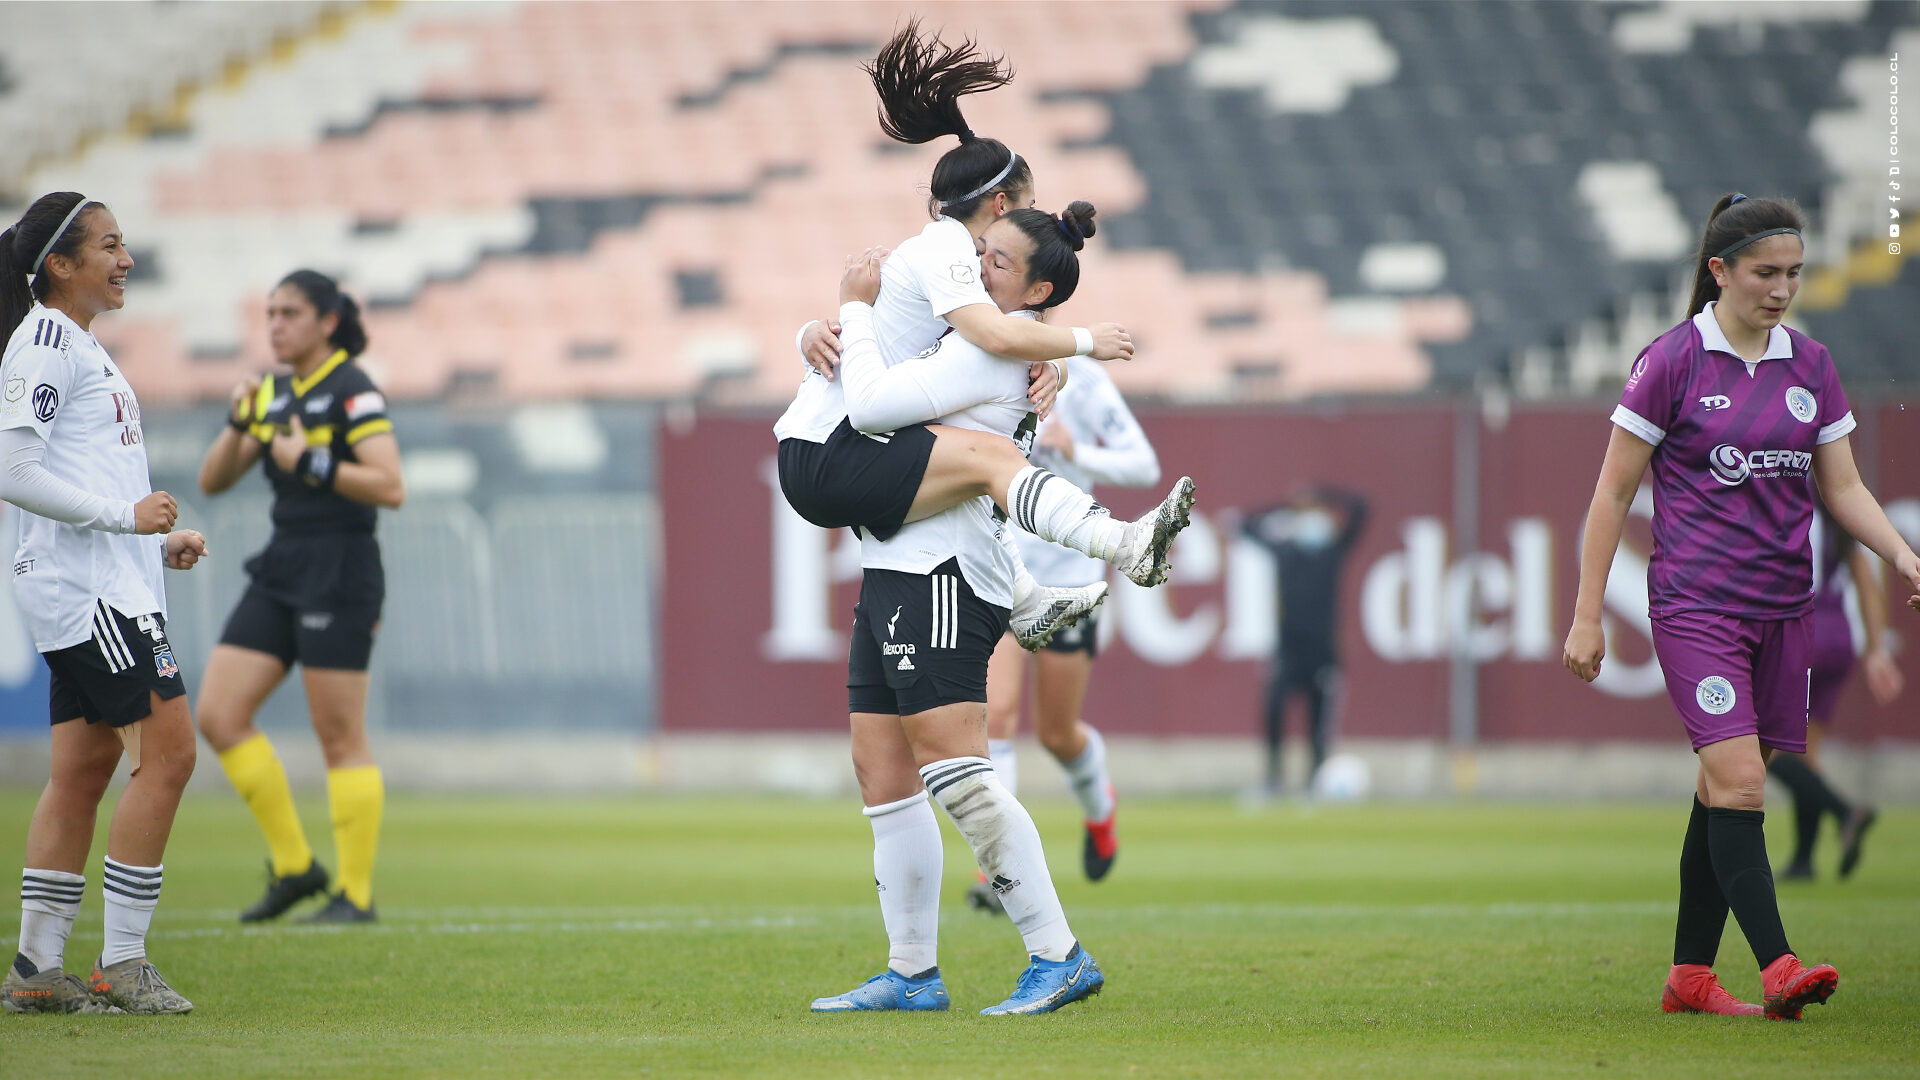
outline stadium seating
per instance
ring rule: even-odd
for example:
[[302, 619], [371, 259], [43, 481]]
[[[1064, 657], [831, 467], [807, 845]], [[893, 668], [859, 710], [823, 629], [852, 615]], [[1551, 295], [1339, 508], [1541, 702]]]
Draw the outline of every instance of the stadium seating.
[[[91, 138], [167, 109], [182, 90], [219, 80], [231, 65], [264, 52], [279, 38], [314, 28], [324, 16], [346, 5], [314, 0], [284, 0], [271, 4], [9, 4], [0, 21], [0, 147], [0, 200], [12, 201], [26, 190], [19, 182], [30, 164], [68, 153]], [[120, 62], [81, 64], [80, 56], [114, 57]]]
[[[1732, 187], [1792, 195], [1818, 214], [1836, 174], [1863, 170], [1832, 117], [1863, 94], [1864, 58], [1920, 26], [1920, 8], [1894, 3], [1780, 4], [1735, 20], [1723, 8], [1659, 5], [1194, 1], [1127, 5], [898, 3], [435, 4], [358, 7], [192, 99], [165, 138], [115, 138], [29, 176], [36, 190], [71, 183], [110, 194], [140, 252], [155, 256], [106, 336], [152, 401], [207, 399], [266, 362], [260, 314], [265, 287], [296, 264], [340, 274], [370, 306], [371, 365], [398, 397], [692, 397], [729, 404], [783, 401], [800, 373], [789, 344], [799, 322], [830, 312], [842, 253], [913, 234], [925, 220], [923, 185], [941, 147], [899, 148], [879, 134], [860, 60], [908, 13], [1012, 55], [1020, 72], [1012, 87], [968, 101], [969, 120], [1033, 159], [1043, 207], [1088, 197], [1103, 211], [1079, 294], [1057, 317], [1078, 322], [1124, 318], [1142, 346], [1141, 361], [1114, 370], [1122, 388], [1186, 401], [1404, 392], [1510, 376], [1518, 356], [1591, 338], [1584, 327], [1667, 293], [1713, 197]], [[1851, 290], [1821, 324], [1863, 325], [1868, 350], [1915, 317], [1869, 288]], [[13, 85], [46, 77], [0, 53]], [[1888, 356], [1890, 377], [1916, 377], [1911, 362]]]

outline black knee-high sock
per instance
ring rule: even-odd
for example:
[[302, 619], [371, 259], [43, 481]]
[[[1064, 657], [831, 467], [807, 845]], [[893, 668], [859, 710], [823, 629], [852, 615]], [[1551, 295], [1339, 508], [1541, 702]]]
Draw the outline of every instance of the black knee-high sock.
[[1673, 963], [1711, 966], [1715, 961], [1729, 909], [1714, 868], [1709, 842], [1708, 810], [1695, 797], [1680, 859], [1680, 895]]
[[1802, 756], [1793, 754], [1777, 753], [1769, 764], [1768, 771], [1790, 789], [1795, 801], [1796, 845], [1793, 862], [1800, 863], [1810, 862], [1817, 837], [1821, 816], [1830, 813], [1843, 824], [1853, 809]]
[[1266, 749], [1266, 785], [1269, 791], [1278, 791], [1282, 781], [1282, 743], [1284, 732], [1284, 717], [1286, 702], [1286, 683], [1282, 675], [1282, 671], [1277, 662], [1268, 687], [1263, 718]]
[[1708, 837], [1714, 869], [1722, 892], [1762, 968], [1790, 950], [1778, 910], [1773, 879], [1765, 848], [1763, 811], [1712, 806], [1708, 811]]

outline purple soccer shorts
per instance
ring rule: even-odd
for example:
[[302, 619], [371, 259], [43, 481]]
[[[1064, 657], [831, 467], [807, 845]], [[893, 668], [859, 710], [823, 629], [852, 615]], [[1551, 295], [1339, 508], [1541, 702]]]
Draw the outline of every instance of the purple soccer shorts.
[[1662, 667], [1670, 698], [1682, 718], [1694, 749], [1742, 735], [1757, 735], [1762, 746], [1798, 753], [1805, 752], [1810, 688], [1810, 616], [1775, 621], [1746, 619], [1690, 610], [1652, 620], [1654, 648]]

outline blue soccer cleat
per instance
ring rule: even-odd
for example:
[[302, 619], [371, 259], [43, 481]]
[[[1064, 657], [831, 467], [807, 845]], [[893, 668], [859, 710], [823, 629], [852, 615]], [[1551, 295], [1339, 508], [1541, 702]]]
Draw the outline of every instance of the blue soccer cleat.
[[920, 977], [912, 978], [898, 974], [890, 969], [841, 995], [816, 999], [811, 1004], [811, 1011], [818, 1012], [871, 1011], [895, 1010], [912, 1011], [941, 1011], [950, 1008], [949, 995], [936, 967]]
[[1053, 962], [1030, 956], [1030, 964], [1021, 976], [1014, 992], [1006, 1001], [981, 1011], [981, 1015], [1026, 1015], [1050, 1012], [1099, 993], [1104, 985], [1104, 976], [1097, 962], [1077, 942], [1064, 961]]

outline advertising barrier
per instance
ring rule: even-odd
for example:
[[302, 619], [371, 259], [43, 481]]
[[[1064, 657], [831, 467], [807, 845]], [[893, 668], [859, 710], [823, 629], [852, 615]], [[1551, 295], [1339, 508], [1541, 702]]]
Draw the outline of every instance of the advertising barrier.
[[[1579, 535], [1610, 429], [1604, 406], [1521, 408], [1493, 423], [1473, 405], [1440, 404], [1346, 410], [1142, 409], [1140, 416], [1159, 453], [1166, 479], [1190, 473], [1199, 487], [1194, 524], [1175, 546], [1171, 583], [1151, 591], [1120, 581], [1107, 605], [1102, 651], [1084, 710], [1106, 730], [1138, 734], [1246, 734], [1255, 731], [1277, 620], [1275, 563], [1235, 525], [1307, 485], [1330, 484], [1362, 493], [1371, 511], [1339, 582], [1339, 644], [1345, 667], [1340, 730], [1352, 736], [1442, 738], [1456, 733], [1459, 671], [1471, 673], [1470, 730], [1485, 740], [1680, 740], [1650, 643], [1645, 578], [1652, 498], [1642, 490], [1605, 594], [1610, 648], [1600, 680], [1584, 686], [1561, 667], [1561, 650], [1577, 587]], [[835, 730], [844, 726], [846, 637], [859, 580], [858, 547], [847, 530], [829, 534], [793, 516], [777, 489], [770, 422], [762, 417], [704, 415], [663, 430], [661, 483], [664, 526], [661, 714], [665, 730]], [[1920, 461], [1920, 418], [1894, 404], [1863, 410], [1855, 453], [1899, 524], [1920, 534], [1920, 476], [1893, 463]], [[1904, 702], [1879, 710], [1854, 686], [1841, 702], [1841, 726], [1850, 738], [1915, 737], [1894, 721]], [[1118, 514], [1132, 516], [1162, 492], [1103, 488], [1096, 494]], [[1908, 680], [1920, 691], [1920, 673], [1910, 648], [1902, 656]], [[1455, 490], [1460, 474], [1473, 478], [1472, 491]], [[1897, 608], [1895, 627], [1915, 631]]]

